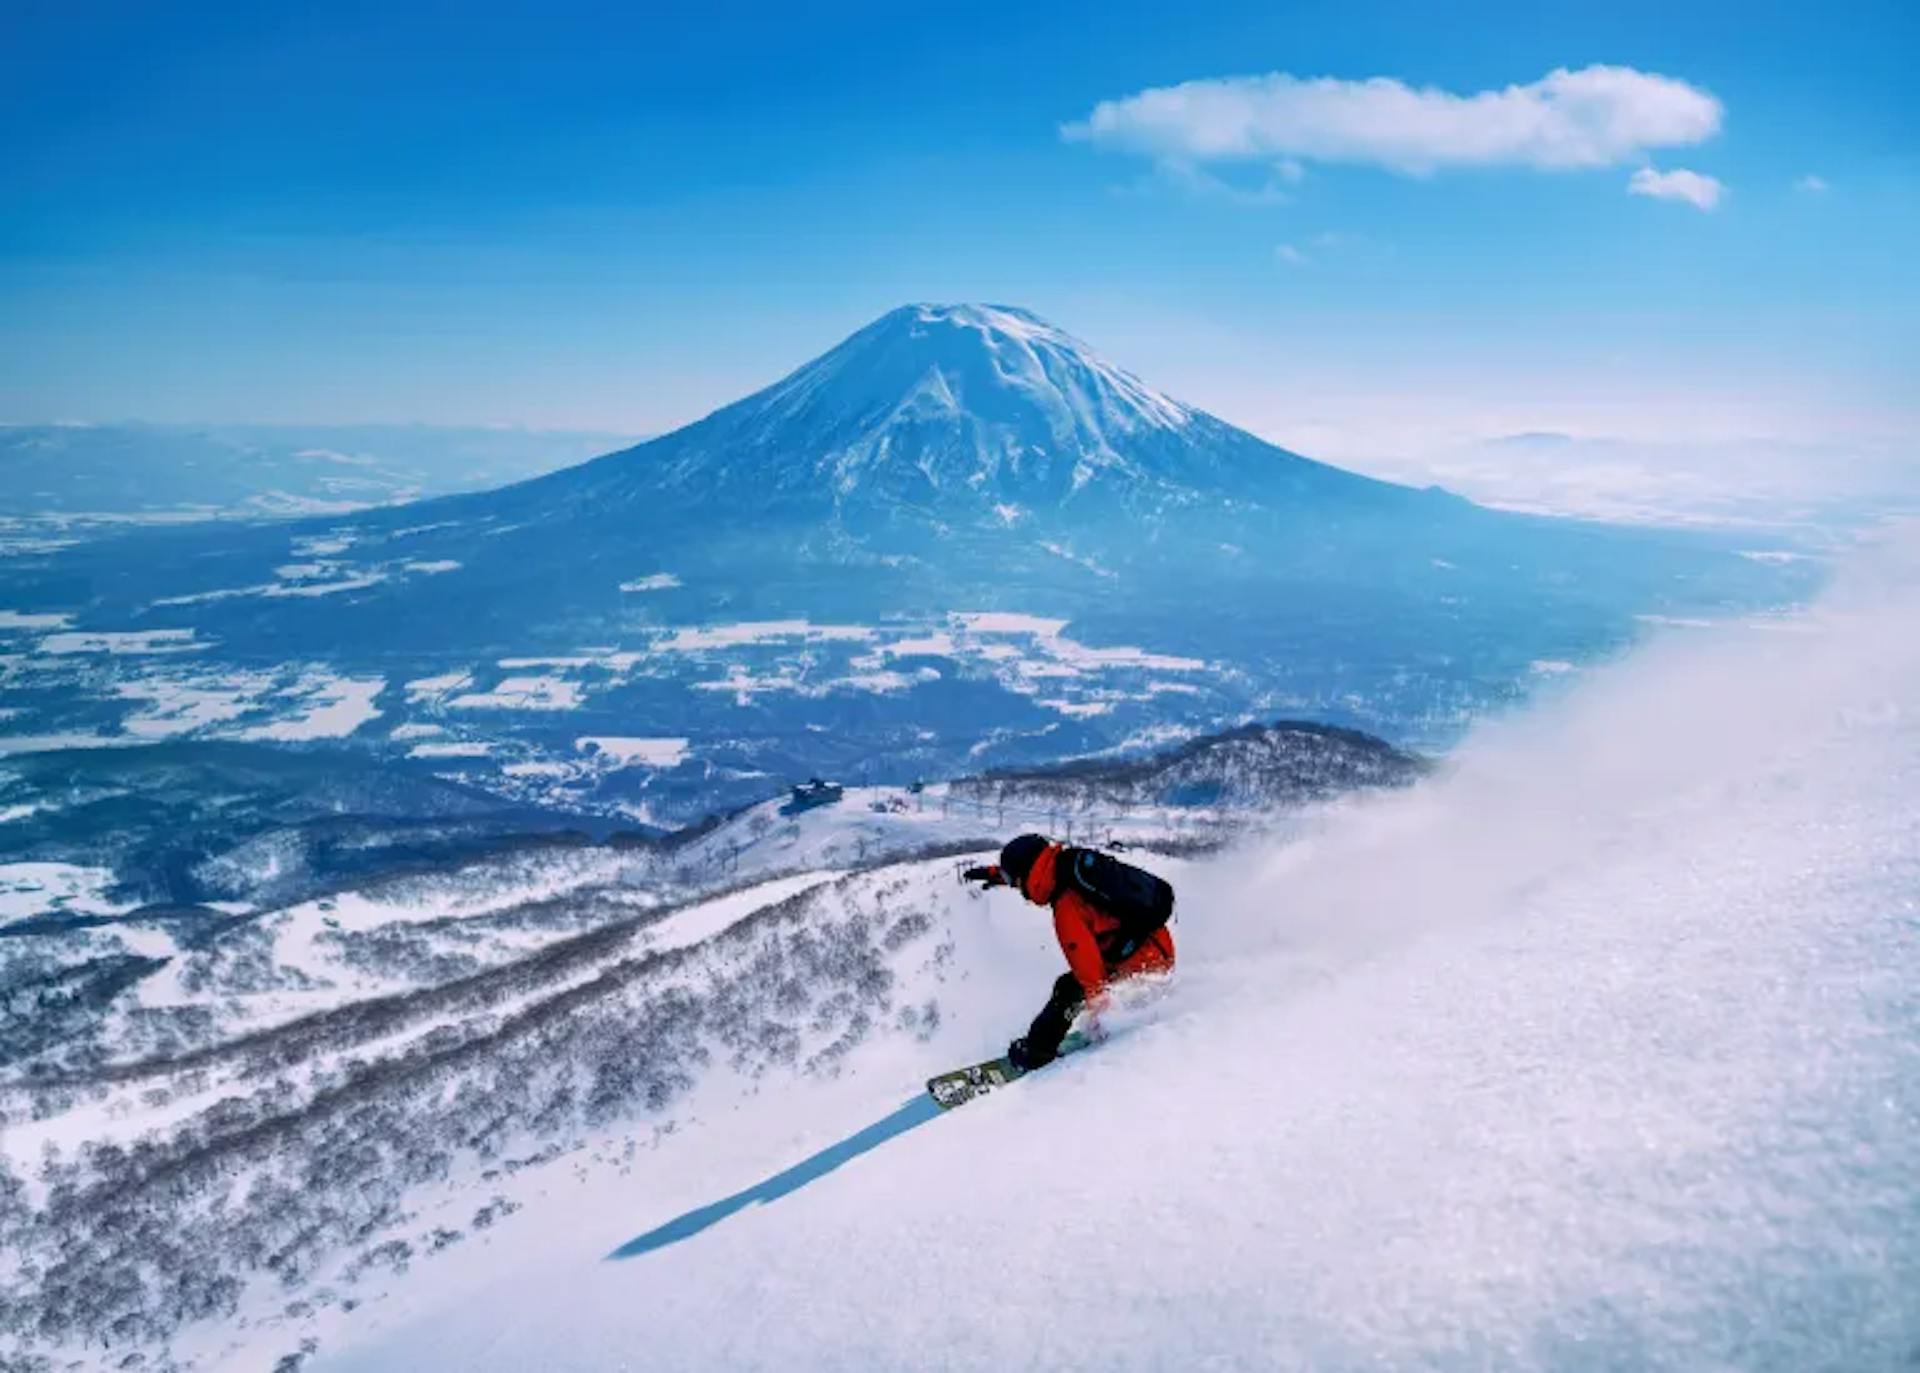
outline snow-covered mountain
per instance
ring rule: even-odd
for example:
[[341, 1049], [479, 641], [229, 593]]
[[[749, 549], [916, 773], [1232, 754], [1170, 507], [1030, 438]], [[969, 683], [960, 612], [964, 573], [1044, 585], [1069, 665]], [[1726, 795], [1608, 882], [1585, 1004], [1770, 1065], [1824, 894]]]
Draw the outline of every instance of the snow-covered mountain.
[[672, 434], [506, 488], [315, 521], [141, 533], [0, 559], [0, 643], [10, 715], [0, 751], [209, 738], [301, 743], [347, 737], [508, 799], [675, 825], [814, 773], [873, 783], [949, 777], [1151, 745], [1280, 714], [1360, 727], [1415, 746], [1444, 746], [1475, 713], [1632, 640], [1649, 616], [1695, 619], [1771, 604], [1809, 587], [1819, 569], [1720, 540], [1494, 513], [1447, 494], [1372, 481], [1285, 451], [1156, 391], [1059, 329], [1012, 307], [914, 305], [890, 312], [781, 381]]
[[[149, 542], [139, 573], [111, 555], [91, 562], [95, 589], [133, 611], [158, 604], [208, 630], [279, 646], [459, 645], [491, 640], [571, 643], [648, 624], [661, 606], [773, 616], [895, 613], [998, 605], [996, 594], [1031, 612], [1123, 596], [1165, 601], [1157, 586], [1173, 572], [1274, 575], [1309, 551], [1335, 581], [1353, 576], [1374, 542], [1358, 524], [1381, 516], [1424, 545], [1423, 527], [1478, 513], [1461, 501], [1357, 477], [1285, 452], [1157, 392], [1062, 331], [1012, 307], [918, 305], [894, 310], [778, 383], [664, 437], [517, 486], [329, 523], [327, 533], [363, 550], [394, 548], [376, 578], [329, 593], [323, 576], [300, 598], [265, 598], [277, 566], [300, 562], [279, 530], [223, 540], [186, 558], [166, 539]], [[406, 565], [453, 568], [450, 577], [405, 575]], [[632, 586], [673, 592], [646, 598]], [[334, 582], [360, 580], [344, 567]]]
[[878, 536], [891, 520], [908, 519], [915, 533], [938, 533], [978, 525], [997, 530], [1034, 518], [1077, 515], [1078, 522], [1125, 512], [1132, 517], [1131, 541], [1152, 536], [1137, 523], [1169, 508], [1197, 504], [1218, 512], [1253, 495], [1354, 501], [1396, 497], [1395, 489], [1287, 454], [1153, 389], [1068, 334], [1024, 310], [1005, 306], [911, 306], [890, 312], [782, 381], [656, 443], [610, 457], [534, 491], [543, 500], [562, 489], [692, 502], [712, 517], [711, 499], [760, 517], [775, 512], [817, 519], [830, 510], [850, 537]]
[[[1197, 587], [1247, 583], [1400, 611], [1466, 588], [1533, 600], [1605, 566], [1616, 585], [1587, 585], [1582, 596], [1664, 590], [1674, 569], [1636, 570], [1652, 553], [1699, 568], [1701, 550], [1674, 539], [1494, 514], [1442, 493], [1377, 482], [1291, 454], [1153, 390], [1062, 331], [1012, 307], [917, 305], [892, 311], [776, 384], [664, 437], [519, 485], [330, 522], [325, 532], [359, 551], [333, 576], [309, 576], [302, 596], [270, 596], [293, 547], [279, 529], [192, 549], [163, 537], [127, 545], [144, 566], [109, 557], [75, 564], [101, 600], [266, 644], [374, 647], [565, 642], [716, 615], [873, 614], [980, 608], [1056, 613], [1127, 601], [1130, 615], [1206, 611]], [[389, 549], [373, 576], [356, 564]]]

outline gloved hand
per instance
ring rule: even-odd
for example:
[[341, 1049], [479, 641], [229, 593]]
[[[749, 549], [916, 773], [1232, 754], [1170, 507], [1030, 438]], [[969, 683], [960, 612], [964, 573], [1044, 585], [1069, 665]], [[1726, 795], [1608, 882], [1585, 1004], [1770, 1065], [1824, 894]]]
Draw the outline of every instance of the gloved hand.
[[1003, 884], [1003, 879], [998, 868], [993, 866], [974, 866], [966, 869], [961, 876], [963, 882], [969, 883], [978, 882], [984, 889]]

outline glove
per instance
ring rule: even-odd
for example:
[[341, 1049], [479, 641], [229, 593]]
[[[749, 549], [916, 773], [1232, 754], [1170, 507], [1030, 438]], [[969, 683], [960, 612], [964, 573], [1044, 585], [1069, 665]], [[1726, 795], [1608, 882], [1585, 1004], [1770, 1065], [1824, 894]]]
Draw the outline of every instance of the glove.
[[962, 874], [962, 881], [966, 883], [978, 882], [984, 889], [1003, 884], [1003, 879], [997, 867], [989, 866], [974, 866], [966, 869]]

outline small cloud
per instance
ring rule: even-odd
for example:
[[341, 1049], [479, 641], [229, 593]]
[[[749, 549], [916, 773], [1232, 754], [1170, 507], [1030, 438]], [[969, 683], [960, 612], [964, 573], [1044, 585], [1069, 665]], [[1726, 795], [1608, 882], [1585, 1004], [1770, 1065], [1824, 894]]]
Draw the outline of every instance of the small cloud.
[[1663, 172], [1651, 167], [1643, 167], [1634, 172], [1628, 184], [1629, 194], [1652, 198], [1684, 202], [1702, 211], [1710, 211], [1716, 208], [1725, 192], [1724, 184], [1713, 177], [1685, 169]]
[[1275, 165], [1274, 171], [1278, 180], [1290, 184], [1297, 184], [1305, 178], [1305, 169], [1302, 163], [1295, 158], [1284, 158]]
[[1274, 251], [1277, 259], [1285, 264], [1296, 267], [1303, 267], [1309, 264], [1310, 260], [1299, 248], [1291, 244], [1283, 243], [1276, 246]]
[[1801, 192], [1811, 194], [1822, 194], [1830, 190], [1830, 184], [1822, 177], [1816, 174], [1809, 173], [1799, 178], [1794, 184], [1795, 189]]

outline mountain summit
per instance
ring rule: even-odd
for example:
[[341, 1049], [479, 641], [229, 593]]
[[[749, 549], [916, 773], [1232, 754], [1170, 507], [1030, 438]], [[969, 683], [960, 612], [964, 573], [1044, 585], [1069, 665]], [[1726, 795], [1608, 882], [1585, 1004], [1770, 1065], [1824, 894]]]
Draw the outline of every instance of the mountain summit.
[[826, 432], [865, 432], [873, 439], [908, 422], [950, 417], [1027, 433], [1044, 430], [1053, 448], [1113, 453], [1117, 444], [1148, 430], [1178, 430], [1193, 420], [1194, 412], [1105, 360], [1084, 343], [1028, 311], [1005, 305], [921, 305], [892, 310], [824, 355], [738, 406], [772, 423], [805, 425]]
[[738, 508], [830, 519], [859, 538], [872, 537], [875, 518], [894, 525], [916, 512], [943, 528], [1075, 504], [1090, 512], [1111, 504], [1139, 514], [1287, 479], [1346, 488], [1351, 495], [1380, 485], [1285, 452], [1163, 394], [1032, 312], [1007, 305], [920, 305], [894, 309], [782, 380], [681, 430], [537, 486], [560, 490], [577, 481], [608, 484], [604, 498], [643, 497], [647, 505], [724, 499]]

